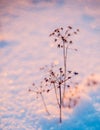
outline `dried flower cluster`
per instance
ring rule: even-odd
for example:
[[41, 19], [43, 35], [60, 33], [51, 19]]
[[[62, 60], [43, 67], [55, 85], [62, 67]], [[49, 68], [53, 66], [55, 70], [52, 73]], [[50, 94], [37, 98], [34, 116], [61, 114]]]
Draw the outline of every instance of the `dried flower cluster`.
[[[77, 31], [72, 31], [72, 27], [70, 26], [69, 25], [65, 31], [64, 30], [62, 27], [60, 28], [55, 29], [49, 36], [53, 36], [54, 38], [54, 42], [58, 43], [57, 44], [58, 49], [59, 48], [63, 48], [65, 45], [65, 48], [69, 48], [70, 45], [73, 44], [72, 37], [73, 35], [77, 35], [77, 34], [79, 31], [79, 29], [75, 30]], [[76, 51], [78, 50], [76, 49], [75, 49]]]
[[[78, 72], [72, 72], [72, 71], [67, 69], [67, 58], [68, 49], [70, 49], [70, 45], [74, 44], [73, 43], [72, 38], [72, 36], [77, 34], [79, 31], [79, 29], [78, 29], [75, 31], [72, 30], [74, 29], [70, 26], [69, 25], [65, 31], [64, 30], [62, 27], [56, 29], [49, 35], [54, 37], [54, 41], [57, 45], [57, 48], [62, 48], [63, 56], [63, 66], [59, 68], [55, 70], [55, 68], [57, 68], [57, 66], [51, 65], [51, 67], [46, 66], [39, 69], [42, 70], [46, 70], [46, 75], [40, 83], [40, 84], [37, 88], [34, 82], [33, 85], [33, 89], [29, 89], [30, 93], [31, 91], [33, 92], [38, 96], [36, 97], [40, 96], [42, 100], [44, 106], [47, 113], [50, 114], [47, 108], [45, 96], [45, 93], [49, 93], [50, 91], [54, 91], [56, 100], [57, 101], [57, 105], [59, 108], [59, 114], [60, 124], [62, 121], [62, 107], [64, 107], [64, 98], [66, 94], [65, 88], [66, 89], [70, 89], [71, 87], [69, 81], [72, 80], [73, 76], [79, 75], [78, 74]], [[69, 97], [67, 103], [68, 103], [67, 107], [71, 108], [77, 104], [77, 99]], [[76, 51], [77, 51], [77, 49], [73, 49]], [[70, 105], [73, 104], [75, 105]]]
[[[65, 29], [65, 31], [63, 27], [58, 28], [53, 31], [50, 35], [51, 36], [53, 36], [55, 44], [56, 42], [57, 44], [57, 48], [62, 48], [63, 56], [63, 60], [64, 64], [63, 62], [64, 75], [64, 79], [68, 78], [67, 77], [67, 73], [66, 75], [67, 71], [68, 65], [67, 66], [68, 56], [68, 49], [73, 49], [71, 50], [77, 51], [77, 49], [75, 48], [69, 47], [73, 44], [72, 37], [72, 36], [77, 35], [77, 34], [79, 31], [79, 29], [76, 29], [74, 32], [73, 29], [71, 26], [69, 26]], [[63, 96], [64, 99], [66, 87], [66, 80], [64, 83]]]

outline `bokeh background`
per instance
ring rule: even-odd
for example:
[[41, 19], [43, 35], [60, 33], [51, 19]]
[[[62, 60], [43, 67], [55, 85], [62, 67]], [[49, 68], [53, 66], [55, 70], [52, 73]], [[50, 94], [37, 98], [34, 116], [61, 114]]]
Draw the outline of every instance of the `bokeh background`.
[[[52, 39], [48, 36], [55, 28], [62, 27], [66, 29], [69, 25], [73, 27], [73, 31], [78, 28], [80, 31], [77, 36], [73, 37], [74, 42], [73, 47], [78, 49], [78, 53], [70, 50], [68, 56], [68, 68], [74, 71], [79, 71], [79, 82], [83, 83], [84, 79], [86, 80], [91, 74], [95, 74], [96, 80], [100, 81], [100, 18], [100, 0], [0, 0], [0, 130], [50, 130], [54, 130], [58, 129], [65, 130], [69, 127], [69, 130], [77, 130], [78, 128], [86, 130], [95, 130], [100, 129], [100, 94], [97, 93], [98, 89], [95, 90], [95, 94], [88, 94], [90, 101], [87, 97], [82, 106], [82, 103], [78, 109], [73, 113], [69, 119], [64, 121], [63, 125], [60, 126], [56, 125], [55, 127], [56, 118], [50, 117], [50, 119], [45, 120], [43, 115], [37, 110], [40, 109], [43, 113], [43, 109], [40, 102], [34, 101], [34, 95], [28, 93], [28, 89], [35, 79], [37, 82], [40, 78], [40, 73], [39, 68], [43, 66], [48, 64], [53, 63], [60, 65], [62, 64], [61, 57], [61, 53], [59, 49], [55, 45]], [[46, 121], [47, 126], [43, 125]], [[90, 106], [86, 105], [90, 103]], [[82, 113], [84, 116], [83, 118]]]

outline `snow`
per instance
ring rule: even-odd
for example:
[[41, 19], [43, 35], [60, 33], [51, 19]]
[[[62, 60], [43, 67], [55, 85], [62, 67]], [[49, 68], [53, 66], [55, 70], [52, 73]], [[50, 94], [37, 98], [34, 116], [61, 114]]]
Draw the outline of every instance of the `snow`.
[[[100, 39], [99, 34], [99, 20], [100, 10], [99, 8], [100, 2], [91, 0], [92, 1], [86, 0], [87, 1], [79, 0], [75, 2], [73, 0], [69, 1], [52, 1], [48, 2], [44, 0], [36, 2], [29, 1], [25, 0], [19, 1], [5, 0], [1, 0], [0, 3], [0, 130], [68, 130], [100, 130], [100, 65], [100, 47], [99, 43]], [[74, 71], [78, 71], [79, 73], [78, 77], [73, 80], [79, 82], [77, 89], [72, 87], [67, 92], [65, 99], [65, 107], [63, 107], [63, 122], [59, 124], [59, 110], [56, 104], [55, 96], [53, 91], [45, 95], [45, 97], [48, 109], [50, 112], [50, 116], [46, 113], [40, 97], [37, 99], [35, 94], [32, 92], [28, 92], [29, 88], [32, 88], [32, 84], [34, 81], [38, 84], [41, 78], [44, 74], [39, 70], [42, 66], [54, 63], [59, 66], [62, 64], [61, 57], [62, 55], [59, 49], [58, 51], [49, 36], [49, 34], [57, 27], [62, 26], [67, 27], [65, 26], [71, 25], [75, 28], [79, 28], [80, 30], [79, 34], [74, 38], [74, 47], [78, 48], [78, 52], [69, 51], [68, 68]], [[77, 103], [74, 107], [68, 108], [68, 98], [71, 96], [70, 91], [74, 94], [73, 99], [78, 99]], [[72, 11], [73, 9], [73, 13], [69, 13]], [[94, 19], [90, 19], [91, 16]], [[73, 102], [71, 105], [73, 106]]]

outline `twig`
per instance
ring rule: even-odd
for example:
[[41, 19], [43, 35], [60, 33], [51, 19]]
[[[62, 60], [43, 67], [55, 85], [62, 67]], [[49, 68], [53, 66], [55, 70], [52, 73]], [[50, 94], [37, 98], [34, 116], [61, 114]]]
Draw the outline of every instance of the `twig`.
[[46, 111], [49, 116], [50, 114], [47, 108], [44, 98], [42, 93], [40, 93], [41, 97], [45, 110]]
[[53, 86], [54, 84], [54, 87], [56, 98], [58, 106], [60, 105], [59, 102], [59, 100], [57, 94], [57, 90], [54, 82]]

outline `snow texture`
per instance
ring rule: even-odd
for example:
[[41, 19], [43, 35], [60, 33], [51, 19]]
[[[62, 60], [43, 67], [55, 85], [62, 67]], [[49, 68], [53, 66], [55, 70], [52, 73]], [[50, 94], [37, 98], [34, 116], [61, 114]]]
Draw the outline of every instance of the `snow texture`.
[[[100, 128], [100, 58], [100, 45], [99, 43], [100, 39], [99, 35], [100, 29], [100, 1], [98, 0], [92, 1], [94, 0], [69, 0], [71, 1], [63, 0], [49, 0], [51, 1], [41, 0], [36, 1], [32, 0], [19, 0], [15, 1], [11, 0], [1, 0], [0, 3], [0, 130], [99, 130]], [[65, 106], [63, 109], [63, 122], [61, 125], [59, 122], [59, 112], [57, 106], [56, 108], [53, 92], [50, 92], [49, 96], [46, 94], [46, 99], [47, 106], [51, 114], [48, 116], [45, 112], [44, 107], [41, 101], [41, 98], [36, 99], [34, 93], [29, 92], [28, 89], [31, 88], [34, 81], [38, 82], [44, 74], [41, 75], [39, 68], [45, 65], [53, 62], [59, 66], [62, 64], [61, 57], [62, 55], [60, 51], [56, 49], [56, 47], [53, 43], [49, 35], [56, 27], [63, 26], [65, 29], [69, 24], [75, 28], [73, 29], [79, 28], [80, 30], [79, 34], [72, 39], [74, 39], [74, 43], [73, 47], [77, 48], [78, 52], [69, 51], [68, 68], [74, 71], [78, 71], [80, 76], [76, 79], [79, 84], [77, 88], [71, 88], [67, 93], [65, 99]], [[71, 96], [70, 91], [74, 94], [73, 99], [79, 99], [76, 106], [69, 108], [68, 105], [68, 98]], [[73, 102], [71, 105], [73, 106]]]

